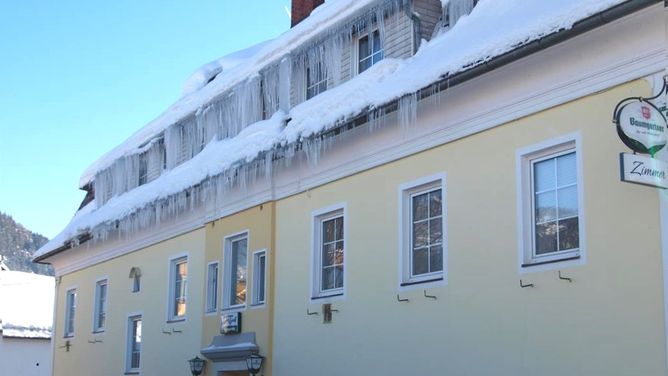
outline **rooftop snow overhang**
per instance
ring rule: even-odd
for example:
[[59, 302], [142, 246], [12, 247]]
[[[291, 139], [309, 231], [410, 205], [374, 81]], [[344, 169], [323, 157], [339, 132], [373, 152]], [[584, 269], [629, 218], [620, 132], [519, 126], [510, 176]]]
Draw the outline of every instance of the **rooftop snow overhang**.
[[[523, 58], [563, 42], [648, 7], [663, 2], [662, 0], [630, 0], [610, 7], [602, 11], [577, 21], [569, 28], [559, 30], [536, 39], [527, 43], [521, 44], [510, 50], [487, 60], [482, 60], [471, 64], [457, 73], [443, 75], [432, 83], [406, 95], [417, 95], [418, 100], [423, 99], [438, 91], [443, 91]], [[297, 143], [301, 144], [309, 139], [313, 139], [335, 133], [339, 133], [348, 129], [368, 122], [371, 116], [379, 110], [389, 113], [397, 110], [402, 97], [391, 100], [372, 108], [368, 107], [338, 123], [319, 132], [289, 144], [280, 145], [284, 148], [293, 147]], [[75, 242], [69, 241], [59, 247], [45, 252], [34, 258], [34, 262], [43, 262], [51, 256], [71, 248]], [[87, 236], [87, 240], [92, 237], [89, 232], [78, 236]]]

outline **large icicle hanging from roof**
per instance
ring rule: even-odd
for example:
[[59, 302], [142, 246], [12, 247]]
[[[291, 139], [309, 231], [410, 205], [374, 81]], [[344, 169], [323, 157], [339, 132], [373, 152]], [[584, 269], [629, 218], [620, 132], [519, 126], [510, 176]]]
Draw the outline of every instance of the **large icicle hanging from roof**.
[[474, 0], [450, 0], [447, 5], [448, 9], [448, 24], [452, 28], [461, 17], [470, 13], [474, 7]]

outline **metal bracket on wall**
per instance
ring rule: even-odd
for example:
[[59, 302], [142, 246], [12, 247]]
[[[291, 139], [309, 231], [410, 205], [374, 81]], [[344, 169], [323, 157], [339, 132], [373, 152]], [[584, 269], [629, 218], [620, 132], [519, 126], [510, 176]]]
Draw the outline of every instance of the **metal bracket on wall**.
[[337, 310], [332, 308], [332, 305], [328, 303], [329, 304], [323, 304], [322, 307], [323, 319], [323, 323], [330, 323], [332, 320], [332, 313], [335, 312], [340, 312]]
[[90, 339], [86, 342], [93, 344], [97, 343], [101, 343], [104, 341], [96, 338], [91, 339], [93, 340]]
[[307, 315], [317, 315], [320, 313], [316, 312], [311, 312], [310, 309], [307, 308]]
[[568, 277], [563, 277], [560, 270], [559, 272], [558, 270], [558, 277], [560, 280], [564, 280], [570, 282], [568, 283], [572, 283], [573, 281], [573, 279]]
[[172, 334], [170, 330], [169, 332], [169, 329], [165, 330], [165, 328], [162, 328], [161, 331], [164, 335], [165, 334], [171, 335]]
[[398, 293], [397, 296], [397, 301], [400, 302], [409, 302], [409, 299], [408, 298], [404, 298], [402, 299]]
[[428, 295], [425, 289], [424, 291], [424, 297], [427, 298], [434, 300], [437, 300], [437, 296], [432, 295]]
[[172, 333], [183, 333], [183, 332], [182, 330], [178, 330], [174, 328], [170, 329], [172, 330]]
[[534, 287], [534, 283], [524, 284], [522, 280], [520, 278], [519, 284], [520, 282], [520, 287], [523, 288], [532, 287], [532, 288]]
[[58, 347], [61, 348], [65, 348], [67, 353], [68, 352], [69, 352], [71, 347], [72, 347], [71, 341], [67, 340], [65, 342], [65, 345]]

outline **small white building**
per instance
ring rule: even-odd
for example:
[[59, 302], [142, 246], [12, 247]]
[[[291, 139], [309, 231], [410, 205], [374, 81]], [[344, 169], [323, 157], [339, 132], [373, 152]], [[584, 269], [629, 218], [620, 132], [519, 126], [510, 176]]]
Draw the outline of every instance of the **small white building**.
[[54, 277], [14, 271], [0, 268], [0, 375], [25, 376], [43, 376], [51, 375], [52, 365], [52, 352], [51, 343], [54, 297]]

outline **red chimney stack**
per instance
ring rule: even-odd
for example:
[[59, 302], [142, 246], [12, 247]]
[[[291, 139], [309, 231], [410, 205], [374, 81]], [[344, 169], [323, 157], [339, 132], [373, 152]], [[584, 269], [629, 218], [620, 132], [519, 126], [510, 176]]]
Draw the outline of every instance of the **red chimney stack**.
[[324, 3], [324, 0], [292, 0], [291, 19], [291, 26], [293, 27], [310, 15], [313, 10], [317, 7]]

